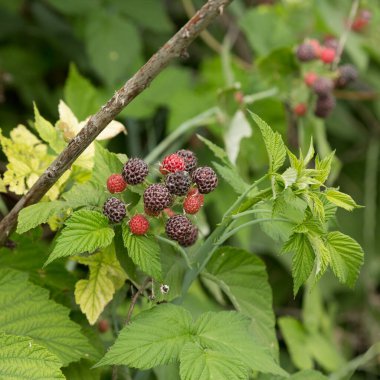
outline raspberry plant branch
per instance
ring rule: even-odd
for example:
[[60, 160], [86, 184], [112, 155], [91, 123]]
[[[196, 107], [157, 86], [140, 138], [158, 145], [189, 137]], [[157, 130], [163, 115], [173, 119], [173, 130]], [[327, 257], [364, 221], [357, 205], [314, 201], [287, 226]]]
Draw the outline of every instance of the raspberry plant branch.
[[183, 56], [191, 42], [219, 15], [223, 12], [224, 8], [230, 4], [232, 0], [209, 0], [189, 21], [138, 70], [115, 94], [96, 114], [91, 116], [84, 127], [77, 136], [70, 141], [68, 145], [39, 178], [26, 195], [22, 197], [6, 217], [0, 222], [0, 246], [4, 243], [16, 226], [18, 214], [24, 207], [38, 202], [82, 153], [95, 139], [102, 131], [131, 101], [147, 88], [156, 76], [174, 59]]
[[150, 277], [147, 277], [143, 282], [141, 286], [139, 287], [137, 291], [132, 298], [130, 306], [128, 311], [126, 320], [125, 325], [127, 325], [130, 323], [133, 311], [136, 304], [140, 296], [145, 290], [152, 280]]
[[345, 26], [345, 29], [340, 38], [337, 49], [335, 58], [333, 63], [332, 64], [332, 68], [334, 71], [337, 67], [339, 63], [346, 43], [350, 32], [351, 32], [352, 26], [359, 7], [360, 1], [361, 0], [353, 0], [348, 18], [347, 22]]

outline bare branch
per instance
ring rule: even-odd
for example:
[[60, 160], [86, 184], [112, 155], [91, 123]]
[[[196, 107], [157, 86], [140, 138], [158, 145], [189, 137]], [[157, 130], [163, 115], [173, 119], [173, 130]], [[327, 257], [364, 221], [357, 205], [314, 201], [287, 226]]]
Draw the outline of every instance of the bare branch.
[[137, 291], [132, 298], [130, 306], [128, 312], [126, 320], [125, 325], [128, 325], [130, 322], [134, 308], [137, 302], [140, 295], [141, 295], [152, 280], [152, 279], [148, 277], [148, 278], [145, 279], [141, 286]]
[[158, 50], [140, 70], [119, 89], [115, 94], [96, 114], [91, 116], [85, 126], [41, 176], [25, 196], [23, 196], [6, 217], [0, 222], [0, 245], [3, 245], [7, 238], [15, 228], [18, 214], [22, 208], [38, 202], [80, 155], [95, 139], [104, 128], [137, 96], [148, 87], [155, 77], [174, 59], [183, 56], [191, 42], [211, 23], [232, 0], [209, 0], [167, 43]]

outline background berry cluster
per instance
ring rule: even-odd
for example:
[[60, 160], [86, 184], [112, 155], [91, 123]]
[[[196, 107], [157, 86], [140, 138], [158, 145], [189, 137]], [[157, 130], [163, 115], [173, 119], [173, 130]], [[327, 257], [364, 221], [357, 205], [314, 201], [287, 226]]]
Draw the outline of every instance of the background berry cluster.
[[[150, 171], [146, 162], [139, 158], [131, 158], [125, 163], [121, 174], [112, 174], [107, 181], [107, 189], [111, 194], [122, 193], [127, 187], [143, 184], [144, 189], [142, 198], [144, 213], [138, 213], [131, 217], [128, 222], [131, 233], [137, 235], [144, 235], [150, 230], [149, 218], [164, 218], [166, 235], [171, 239], [177, 241], [180, 245], [185, 247], [194, 244], [198, 236], [198, 228], [188, 216], [198, 213], [204, 203], [204, 194], [208, 194], [218, 186], [218, 178], [212, 167], [198, 167], [197, 158], [193, 152], [188, 150], [180, 150], [175, 153], [166, 156], [159, 165], [160, 179], [158, 183], [149, 184], [146, 179]], [[104, 203], [103, 212], [111, 223], [119, 223], [128, 215], [127, 205], [117, 197], [111, 197]]]
[[304, 116], [308, 110], [308, 104], [314, 105], [313, 111], [314, 115], [320, 118], [327, 118], [336, 105], [336, 100], [333, 93], [334, 89], [341, 89], [346, 87], [357, 79], [357, 70], [352, 64], [345, 64], [335, 68], [335, 63], [340, 59], [339, 54], [339, 42], [334, 36], [326, 36], [322, 42], [315, 39], [308, 39], [298, 46], [296, 50], [296, 58], [303, 64], [301, 69], [304, 83], [309, 90], [301, 95], [304, 99], [296, 102], [293, 108], [294, 113], [298, 116]]

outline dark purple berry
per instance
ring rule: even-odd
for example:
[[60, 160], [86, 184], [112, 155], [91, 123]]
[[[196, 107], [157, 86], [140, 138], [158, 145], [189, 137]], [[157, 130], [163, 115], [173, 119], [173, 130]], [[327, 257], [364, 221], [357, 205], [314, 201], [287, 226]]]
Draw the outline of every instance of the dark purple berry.
[[144, 192], [143, 198], [144, 200], [144, 207], [152, 212], [159, 212], [168, 207], [172, 204], [173, 198], [172, 194], [169, 191], [167, 187], [161, 184], [151, 184]]
[[197, 237], [198, 231], [197, 227], [193, 225], [187, 217], [183, 215], [175, 215], [170, 217], [167, 222], [165, 228], [166, 233], [169, 238], [176, 241], [183, 246], [189, 246], [195, 243]]
[[189, 150], [182, 149], [182, 150], [177, 151], [176, 154], [184, 159], [185, 165], [185, 170], [190, 173], [196, 168], [197, 164], [197, 158], [193, 152]]
[[198, 167], [192, 174], [192, 179], [193, 181], [197, 186], [199, 193], [204, 194], [210, 193], [212, 191], [217, 187], [218, 183], [218, 178], [216, 174], [212, 168], [208, 167]]
[[333, 82], [331, 79], [323, 77], [318, 77], [314, 82], [312, 87], [313, 87], [314, 92], [318, 95], [322, 96], [326, 95], [332, 91], [334, 83]]
[[343, 88], [347, 86], [350, 83], [356, 80], [358, 75], [356, 68], [352, 65], [349, 64], [343, 65], [338, 68], [338, 75], [339, 75], [334, 85], [338, 88]]
[[111, 197], [104, 203], [103, 210], [104, 215], [106, 215], [110, 221], [114, 223], [118, 223], [122, 221], [122, 220], [126, 215], [126, 208], [124, 203], [120, 200], [114, 197]]
[[182, 172], [177, 172], [168, 174], [165, 181], [166, 185], [166, 186], [171, 194], [182, 196], [187, 194], [191, 184], [191, 179], [188, 173], [189, 172], [184, 171]]
[[132, 185], [136, 185], [142, 183], [145, 179], [149, 171], [148, 166], [142, 159], [136, 158], [130, 158], [125, 164], [123, 170], [122, 175], [126, 183]]
[[322, 96], [318, 96], [314, 113], [317, 117], [322, 118], [326, 118], [331, 112], [335, 106], [336, 103], [335, 98], [331, 93], [326, 94], [328, 95]]
[[316, 58], [315, 49], [312, 45], [307, 43], [302, 43], [304, 44], [299, 45], [297, 49], [296, 54], [297, 57], [300, 61], [305, 62], [313, 60]]

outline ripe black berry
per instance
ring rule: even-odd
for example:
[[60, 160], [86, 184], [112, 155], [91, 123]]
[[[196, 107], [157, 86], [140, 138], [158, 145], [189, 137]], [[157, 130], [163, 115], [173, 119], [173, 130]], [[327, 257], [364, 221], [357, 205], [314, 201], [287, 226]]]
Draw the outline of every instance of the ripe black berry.
[[199, 167], [193, 172], [192, 177], [193, 182], [197, 185], [199, 193], [204, 194], [210, 193], [212, 191], [217, 187], [218, 183], [218, 178], [216, 174], [212, 168], [208, 167]]
[[187, 217], [183, 215], [174, 215], [168, 219], [165, 229], [167, 236], [173, 240], [177, 241], [180, 245], [184, 246], [188, 246], [193, 245], [197, 238], [198, 231], [197, 227], [195, 227]]
[[137, 158], [130, 158], [125, 164], [123, 170], [122, 175], [126, 183], [132, 185], [136, 185], [142, 183], [145, 179], [148, 174], [149, 169], [147, 164], [141, 159]]
[[170, 206], [173, 200], [173, 196], [170, 193], [167, 187], [161, 184], [151, 184], [144, 192], [143, 198], [144, 200], [144, 206], [149, 210], [153, 212], [158, 212]]
[[333, 88], [333, 82], [331, 79], [323, 77], [319, 77], [314, 81], [313, 85], [313, 89], [316, 94], [322, 96], [324, 96], [331, 92]]
[[197, 158], [193, 152], [189, 150], [182, 149], [182, 150], [177, 151], [177, 155], [183, 158], [185, 163], [185, 170], [190, 173], [196, 168], [197, 164]]
[[103, 210], [104, 215], [106, 215], [110, 221], [114, 223], [118, 223], [122, 221], [122, 220], [126, 215], [126, 208], [123, 202], [115, 197], [111, 197], [104, 203]]
[[316, 58], [315, 51], [315, 49], [311, 44], [305, 43], [298, 46], [296, 53], [297, 58], [301, 61], [304, 62], [310, 61]]
[[318, 96], [314, 113], [317, 117], [324, 118], [328, 116], [335, 106], [336, 103], [335, 98], [331, 93], [326, 94], [328, 95], [322, 96]]
[[189, 175], [186, 171], [182, 172], [177, 172], [169, 174], [166, 178], [166, 186], [171, 194], [182, 196], [187, 194], [191, 184], [191, 179]]
[[350, 83], [356, 80], [358, 75], [356, 68], [353, 65], [347, 64], [338, 68], [338, 73], [339, 75], [334, 85], [338, 88], [343, 88], [347, 86]]

